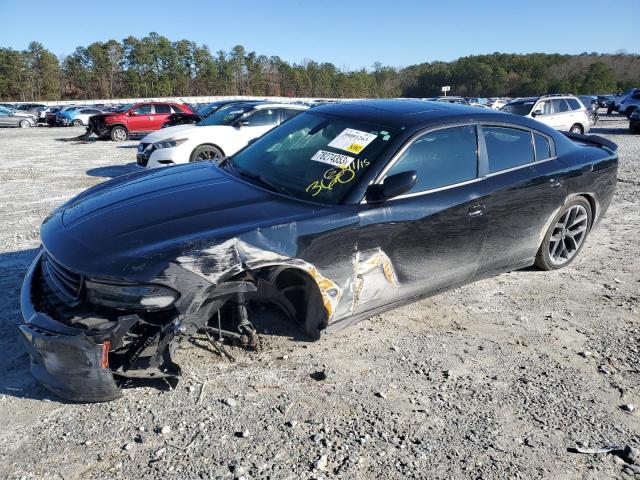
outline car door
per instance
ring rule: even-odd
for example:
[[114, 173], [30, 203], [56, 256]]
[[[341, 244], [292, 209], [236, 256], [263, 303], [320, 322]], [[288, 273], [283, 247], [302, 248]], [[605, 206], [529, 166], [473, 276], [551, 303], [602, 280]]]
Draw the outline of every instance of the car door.
[[480, 127], [480, 140], [484, 145], [488, 166], [488, 175], [483, 181], [483, 202], [486, 207], [486, 216], [488, 224], [487, 234], [481, 258], [480, 273], [495, 271], [519, 264], [530, 264], [536, 254], [548, 222], [562, 204], [566, 196], [565, 172], [556, 160], [553, 139], [538, 131], [510, 124], [485, 124]]
[[129, 115], [127, 124], [129, 132], [143, 132], [150, 131], [149, 125], [153, 123], [154, 113], [153, 104], [143, 104], [136, 107], [135, 109], [131, 110]]
[[532, 111], [534, 115], [533, 116], [536, 120], [549, 126], [553, 128], [557, 128], [557, 119], [553, 112], [553, 106], [550, 100], [542, 100], [537, 103]]
[[154, 106], [154, 113], [153, 118], [150, 122], [149, 126], [151, 130], [157, 130], [161, 128], [164, 123], [172, 113], [172, 110], [170, 104], [156, 103]]
[[573, 121], [573, 113], [569, 104], [566, 99], [552, 99], [551, 102], [553, 111], [554, 121], [554, 128], [563, 131], [569, 131], [574, 122]]
[[9, 126], [10, 124], [10, 115], [9, 113], [4, 111], [5, 110], [0, 110], [0, 126]]
[[360, 205], [360, 227], [356, 267], [354, 313], [360, 313], [382, 305], [435, 291], [470, 280], [476, 273], [486, 231], [484, 207], [478, 200], [481, 189], [481, 174], [479, 170], [477, 133], [475, 125], [461, 125], [425, 131], [410, 142], [390, 164], [379, 179], [405, 171], [417, 171], [417, 184], [408, 193], [381, 203]]

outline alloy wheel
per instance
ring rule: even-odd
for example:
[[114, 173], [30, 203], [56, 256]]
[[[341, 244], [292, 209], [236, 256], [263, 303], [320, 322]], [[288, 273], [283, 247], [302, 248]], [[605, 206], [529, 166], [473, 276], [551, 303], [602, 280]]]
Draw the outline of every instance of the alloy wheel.
[[580, 248], [586, 236], [588, 227], [588, 215], [584, 206], [580, 205], [572, 205], [560, 218], [554, 227], [552, 234], [549, 241], [549, 257], [551, 262], [556, 265], [563, 265], [573, 258]]
[[123, 129], [116, 129], [114, 132], [114, 137], [116, 141], [125, 141], [127, 138], [126, 131]]
[[221, 158], [219, 154], [216, 150], [212, 149], [207, 149], [199, 152], [196, 158], [196, 161], [202, 161], [213, 160]]

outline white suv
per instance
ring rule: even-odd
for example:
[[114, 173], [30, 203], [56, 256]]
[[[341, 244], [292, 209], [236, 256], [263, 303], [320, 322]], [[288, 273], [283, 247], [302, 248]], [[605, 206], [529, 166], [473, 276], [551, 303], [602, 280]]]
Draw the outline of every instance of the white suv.
[[572, 95], [545, 95], [540, 97], [534, 97], [520, 98], [512, 101], [501, 108], [501, 111], [533, 118], [555, 129], [562, 131], [569, 131], [575, 133], [585, 133], [589, 131], [590, 127], [590, 122], [588, 112], [586, 108], [578, 98]]
[[141, 139], [137, 153], [137, 162], [140, 167], [155, 168], [198, 161], [222, 159], [226, 156], [230, 156], [246, 146], [250, 141], [259, 137], [279, 124], [310, 108], [306, 105], [255, 101], [225, 105], [195, 125], [190, 124], [173, 126], [156, 131]]

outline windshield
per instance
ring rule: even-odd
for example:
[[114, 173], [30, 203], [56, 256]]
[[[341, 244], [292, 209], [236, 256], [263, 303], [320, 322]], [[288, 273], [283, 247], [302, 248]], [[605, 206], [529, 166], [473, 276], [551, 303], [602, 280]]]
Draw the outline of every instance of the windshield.
[[204, 118], [208, 116], [223, 106], [224, 106], [217, 102], [216, 102], [204, 105], [197, 109], [197, 112], [200, 117]]
[[519, 102], [517, 103], [510, 103], [503, 106], [500, 110], [504, 112], [518, 115], [525, 116], [529, 114], [535, 102]]
[[304, 112], [268, 133], [222, 164], [238, 176], [297, 198], [327, 204], [337, 204], [341, 202], [367, 169], [377, 158], [397, 132], [387, 127], [314, 112]]
[[128, 110], [135, 104], [131, 103], [130, 104], [126, 104], [119, 107], [114, 110], [113, 111], [113, 112], [120, 113], [126, 112]]
[[251, 111], [254, 107], [253, 105], [249, 106], [245, 105], [230, 104], [222, 107], [196, 124], [200, 126], [225, 125], [230, 125], [241, 116], [245, 113]]

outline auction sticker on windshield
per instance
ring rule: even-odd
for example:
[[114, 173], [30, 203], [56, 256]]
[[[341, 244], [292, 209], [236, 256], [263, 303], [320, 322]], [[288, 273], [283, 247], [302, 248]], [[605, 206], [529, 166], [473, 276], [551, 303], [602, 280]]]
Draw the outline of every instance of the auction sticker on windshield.
[[312, 160], [328, 164], [337, 167], [348, 167], [355, 158], [344, 155], [326, 151], [320, 150], [315, 153], [311, 159]]
[[349, 128], [347, 128], [343, 131], [328, 144], [328, 146], [358, 154], [370, 143], [377, 137], [377, 135]]

